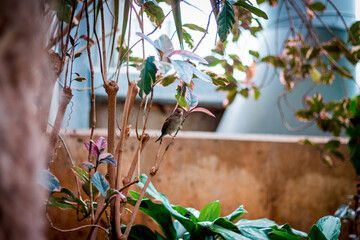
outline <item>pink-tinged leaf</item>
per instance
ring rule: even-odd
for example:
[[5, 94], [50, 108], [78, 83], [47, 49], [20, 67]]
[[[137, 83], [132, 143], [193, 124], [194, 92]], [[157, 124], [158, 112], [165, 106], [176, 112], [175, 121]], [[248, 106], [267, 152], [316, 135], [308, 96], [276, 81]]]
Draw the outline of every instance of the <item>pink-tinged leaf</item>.
[[99, 157], [99, 165], [100, 163], [104, 163], [108, 164], [109, 163], [115, 166], [116, 168], [117, 163], [116, 165], [116, 160], [115, 160], [113, 155], [109, 153], [101, 153]]
[[96, 159], [98, 159], [100, 152], [100, 151], [93, 140], [90, 140], [90, 142], [86, 142], [84, 144], [87, 150], [89, 151], [90, 147], [90, 143], [91, 143], [91, 153], [94, 157], [95, 156]]
[[103, 137], [99, 137], [96, 142], [96, 145], [100, 151], [101, 153], [107, 146], [107, 142], [105, 138]]
[[83, 165], [89, 169], [93, 169], [96, 167], [90, 162], [85, 162], [81, 164]]
[[172, 52], [169, 55], [170, 58], [173, 55], [177, 54], [188, 58], [194, 60], [199, 61], [199, 62], [204, 64], [208, 64], [208, 63], [205, 59], [194, 53], [190, 51], [184, 50], [176, 50]]
[[193, 112], [202, 112], [206, 114], [215, 118], [216, 118], [215, 115], [208, 110], [204, 108], [198, 107], [195, 108], [190, 111]]

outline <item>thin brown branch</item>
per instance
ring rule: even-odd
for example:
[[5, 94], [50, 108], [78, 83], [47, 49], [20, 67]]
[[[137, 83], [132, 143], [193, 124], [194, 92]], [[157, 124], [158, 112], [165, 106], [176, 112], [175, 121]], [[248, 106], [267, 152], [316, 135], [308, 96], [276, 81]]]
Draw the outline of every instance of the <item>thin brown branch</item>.
[[[47, 49], [49, 49], [56, 45], [69, 30], [70, 24], [68, 24], [63, 30], [58, 33], [55, 37], [50, 40], [47, 46]], [[77, 19], [81, 20], [80, 15], [82, 14], [81, 9], [75, 17]], [[89, 6], [94, 0], [89, 0], [88, 2]], [[71, 31], [71, 28], [70, 29]]]
[[[54, 154], [54, 151], [58, 136], [61, 126], [65, 113], [67, 106], [71, 100], [73, 95], [72, 96], [72, 92], [70, 88], [66, 87], [67, 88], [64, 88], [61, 95], [61, 99], [60, 104], [55, 120], [50, 136], [50, 150], [51, 154]], [[51, 156], [50, 159], [52, 158]]]
[[126, 229], [123, 235], [120, 239], [122, 240], [126, 240], [128, 238], [129, 234], [134, 222], [137, 212], [138, 211], [143, 198], [145, 194], [146, 190], [150, 183], [153, 176], [151, 173], [144, 185], [141, 191], [138, 199], [135, 205], [131, 216], [128, 224], [127, 225]]
[[[118, 189], [120, 187], [121, 183], [121, 165], [123, 149], [125, 141], [126, 140], [125, 135], [128, 123], [130, 113], [134, 103], [135, 99], [136, 96], [138, 92], [138, 88], [136, 83], [137, 82], [133, 81], [128, 85], [128, 90], [126, 99], [124, 107], [122, 122], [121, 128], [120, 137], [116, 150], [117, 168], [116, 188]], [[121, 230], [121, 224], [120, 207], [120, 203], [119, 198], [116, 198], [115, 205], [115, 211], [117, 215], [115, 218], [116, 229], [115, 230], [118, 238], [122, 237]]]
[[104, 15], [103, 2], [104, 1], [100, 0], [99, 4], [100, 4], [101, 23], [102, 33], [102, 37], [103, 41], [102, 41], [103, 59], [103, 78], [105, 81], [106, 83], [107, 79], [107, 67], [106, 54], [105, 31], [105, 24]]
[[[95, 102], [94, 81], [94, 71], [92, 63], [90, 48], [90, 43], [89, 45], [90, 40], [88, 36], [87, 41], [87, 50], [90, 69], [91, 77], [91, 116], [92, 114], [91, 121], [91, 133], [90, 138], [92, 141], [93, 137], [94, 131], [96, 124]], [[87, 0], [85, 0], [86, 23], [87, 25], [87, 35], [90, 36], [90, 28], [88, 10], [88, 4]], [[93, 202], [92, 187], [91, 187], [90, 188], [90, 195], [91, 221], [93, 224], [94, 220], [94, 209]], [[91, 147], [92, 149], [91, 143], [92, 145], [91, 141], [90, 144], [88, 156], [88, 157], [90, 161]], [[90, 186], [91, 186], [91, 175], [91, 170], [89, 170], [89, 178]]]
[[108, 234], [109, 232], [103, 227], [99, 225], [93, 224], [89, 225], [85, 225], [69, 229], [61, 229], [55, 226], [54, 225], [50, 218], [50, 217], [47, 211], [46, 210], [46, 215], [48, 222], [50, 226], [50, 227], [60, 232], [71, 232], [80, 230], [86, 228], [98, 228], [102, 230], [106, 233]]
[[213, 10], [212, 10], [209, 15], [207, 25], [206, 30], [202, 37], [199, 41], [195, 48], [194, 48], [193, 52], [195, 52], [200, 45], [203, 40], [206, 36], [207, 32], [208, 34], [208, 29], [210, 24], [211, 18], [211, 16], [213, 12]]
[[353, 42], [357, 42], [356, 41], [352, 33], [349, 29], [345, 20], [341, 13], [334, 3], [330, 0], [327, 0], [328, 4], [329, 2], [333, 8], [334, 8], [338, 15], [341, 19], [348, 33], [352, 39]]

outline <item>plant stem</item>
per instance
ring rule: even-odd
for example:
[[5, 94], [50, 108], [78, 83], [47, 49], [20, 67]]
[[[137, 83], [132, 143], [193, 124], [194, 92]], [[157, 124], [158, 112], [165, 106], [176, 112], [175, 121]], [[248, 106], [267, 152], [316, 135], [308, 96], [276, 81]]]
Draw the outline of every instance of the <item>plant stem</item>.
[[[123, 115], [121, 128], [120, 137], [116, 150], [117, 168], [116, 184], [115, 185], [117, 190], [120, 187], [121, 183], [121, 163], [124, 144], [126, 140], [126, 135], [125, 135], [127, 128], [129, 116], [135, 100], [135, 98], [138, 92], [138, 88], [136, 83], [137, 82], [133, 81], [129, 83], [125, 103]], [[115, 210], [115, 229], [117, 237], [120, 238], [122, 237], [121, 230], [121, 223], [120, 204], [120, 200], [118, 196], [115, 201], [115, 209], [112, 208], [112, 211]]]
[[[58, 136], [61, 126], [65, 113], [67, 106], [71, 100], [73, 95], [71, 89], [68, 87], [64, 87], [62, 92], [60, 104], [55, 120], [54, 125], [52, 131], [50, 135], [50, 150], [51, 154], [54, 154], [56, 142], [57, 142]], [[49, 163], [50, 165], [50, 160]]]

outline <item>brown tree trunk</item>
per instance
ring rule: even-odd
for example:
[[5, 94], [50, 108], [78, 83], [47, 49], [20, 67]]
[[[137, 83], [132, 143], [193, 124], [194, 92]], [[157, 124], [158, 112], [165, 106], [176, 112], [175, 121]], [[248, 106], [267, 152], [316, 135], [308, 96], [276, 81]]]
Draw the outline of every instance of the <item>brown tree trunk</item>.
[[41, 207], [43, 201], [42, 188], [37, 184], [39, 170], [43, 167], [47, 153], [46, 138], [44, 128], [40, 127], [41, 123], [40, 114], [37, 107], [50, 99], [52, 88], [44, 80], [53, 77], [47, 67], [47, 59], [42, 47], [43, 39], [41, 12], [41, 1], [14, 0], [2, 0], [0, 10], [0, 146], [0, 239], [21, 240], [45, 239], [43, 232], [43, 214]]

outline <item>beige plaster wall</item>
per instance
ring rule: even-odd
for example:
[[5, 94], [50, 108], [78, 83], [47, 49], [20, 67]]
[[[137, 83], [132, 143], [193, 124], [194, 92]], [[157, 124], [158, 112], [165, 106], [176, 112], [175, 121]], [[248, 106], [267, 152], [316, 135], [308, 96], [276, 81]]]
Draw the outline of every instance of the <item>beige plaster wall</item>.
[[[221, 215], [226, 215], [242, 204], [248, 212], [244, 217], [248, 219], [267, 218], [274, 220], [279, 224], [290, 223], [294, 228], [308, 232], [313, 224], [322, 216], [332, 214], [343, 203], [347, 203], [346, 196], [355, 193], [356, 176], [349, 161], [337, 162], [335, 168], [330, 168], [321, 161], [319, 153], [315, 148], [296, 143], [302, 137], [288, 136], [262, 135], [218, 135], [209, 133], [193, 132], [181, 132], [173, 145], [167, 153], [159, 171], [153, 182], [157, 190], [165, 194], [173, 204], [201, 209], [209, 202], [219, 200], [221, 207]], [[68, 147], [75, 165], [80, 166], [82, 161], [87, 161], [87, 153], [83, 143], [90, 135], [88, 130], [79, 130], [75, 131], [67, 131], [65, 141]], [[69, 158], [60, 143], [58, 151], [58, 157], [51, 166], [51, 171], [59, 178], [63, 185], [75, 189], [74, 178], [70, 170]], [[156, 154], [158, 143], [154, 143], [155, 137], [159, 135], [159, 131], [149, 132], [153, 136], [143, 152], [141, 162], [141, 172], [148, 174]], [[68, 215], [69, 211], [60, 211], [52, 208], [49, 213], [56, 225], [65, 228], [69, 228], [78, 225]], [[123, 170], [127, 169], [137, 146], [137, 140], [131, 135], [125, 146], [124, 162], [122, 166]], [[60, 237], [53, 231], [49, 231], [50, 238], [63, 239], [71, 239], [69, 235], [62, 233]], [[106, 130], [96, 130], [96, 136], [106, 136]], [[152, 221], [139, 216], [138, 223], [148, 223]], [[87, 231], [81, 231], [74, 234], [81, 239]], [[167, 137], [163, 142], [163, 147], [171, 140]], [[319, 142], [325, 142], [326, 138], [314, 138]], [[345, 153], [347, 146], [343, 146]]]

